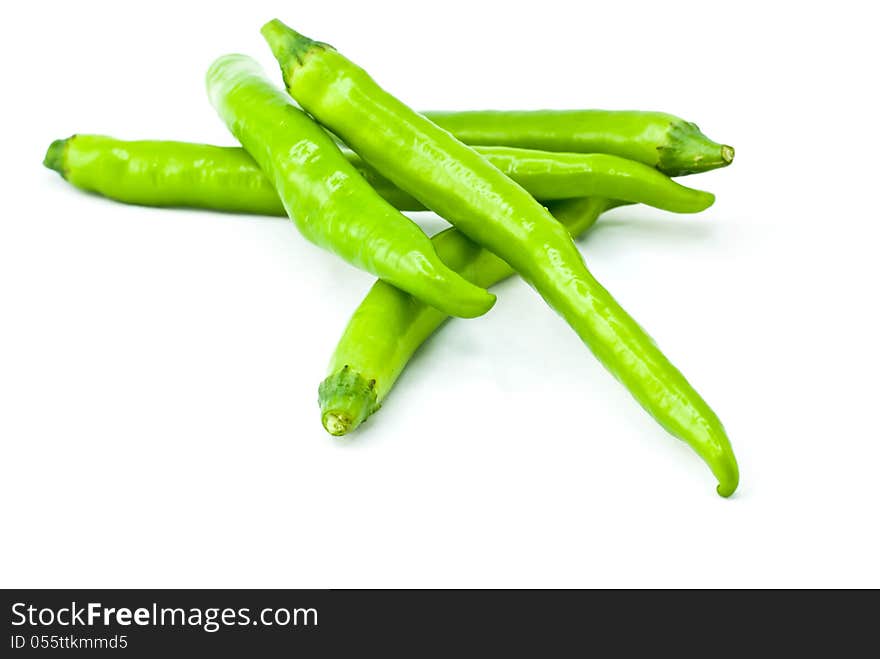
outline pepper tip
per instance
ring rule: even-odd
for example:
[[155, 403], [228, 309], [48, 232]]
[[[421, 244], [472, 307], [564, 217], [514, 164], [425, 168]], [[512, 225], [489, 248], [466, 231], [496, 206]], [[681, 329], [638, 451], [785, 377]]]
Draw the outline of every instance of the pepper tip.
[[738, 486], [739, 478], [738, 473], [734, 473], [730, 479], [720, 481], [716, 488], [717, 494], [724, 498], [728, 498], [734, 494]]

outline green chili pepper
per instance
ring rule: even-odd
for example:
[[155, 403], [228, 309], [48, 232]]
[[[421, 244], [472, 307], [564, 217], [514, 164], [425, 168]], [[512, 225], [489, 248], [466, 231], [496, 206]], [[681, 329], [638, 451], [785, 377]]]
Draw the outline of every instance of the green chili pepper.
[[99, 135], [78, 134], [65, 139], [56, 140], [50, 146], [44, 160], [45, 166], [58, 172], [66, 180], [75, 186], [122, 202], [150, 206], [189, 207], [264, 215], [286, 216], [286, 212], [272, 184], [252, 158], [241, 147], [226, 147], [169, 141], [125, 141]]
[[688, 443], [704, 459], [719, 481], [717, 493], [728, 497], [738, 486], [738, 467], [721, 421], [651, 339], [590, 274], [566, 229], [523, 189], [469, 147], [383, 90], [367, 73], [327, 45], [308, 39], [276, 20], [264, 25], [262, 32], [279, 62], [287, 89], [300, 105], [390, 180], [456, 226], [463, 233], [507, 262], [566, 320], [598, 358], [630, 391], [640, 404], [672, 434]]
[[228, 127], [272, 182], [288, 214], [305, 237], [314, 243], [332, 251], [348, 262], [387, 281], [451, 315], [471, 317], [485, 313], [494, 304], [494, 295], [473, 285], [442, 263], [428, 238], [417, 225], [382, 199], [345, 158], [326, 132], [292, 103], [289, 97], [270, 83], [254, 60], [243, 55], [229, 55], [216, 60], [207, 73], [207, 87], [212, 103]]
[[[318, 388], [323, 427], [332, 435], [343, 435], [354, 430], [380, 406], [413, 354], [449, 316], [416, 300], [408, 294], [382, 281], [377, 281], [353, 314], [331, 358], [327, 377]], [[477, 285], [489, 287], [515, 274], [514, 270], [504, 261], [471, 241], [456, 229], [450, 228], [435, 235], [432, 240], [438, 253], [445, 263]], [[550, 208], [554, 216], [573, 235], [580, 235], [592, 226], [603, 211], [621, 204], [601, 198], [585, 198], [552, 202]]]
[[703, 134], [697, 125], [666, 113], [637, 111], [577, 110], [540, 110], [536, 111], [491, 111], [429, 112], [423, 113], [435, 123], [449, 131], [464, 143], [472, 145], [503, 145], [554, 151], [613, 154], [650, 165], [671, 176], [703, 172], [729, 165], [734, 159], [734, 147], [715, 143]]
[[[715, 203], [711, 193], [682, 186], [657, 170], [641, 163], [612, 155], [551, 152], [508, 147], [496, 147], [482, 146], [473, 149], [541, 202], [598, 195], [635, 203], [642, 203], [671, 212], [686, 213], [700, 212]], [[364, 176], [377, 190], [386, 191], [397, 187], [374, 168], [354, 157], [353, 161]], [[409, 201], [397, 196], [394, 200], [405, 205], [405, 210], [420, 210], [425, 208], [416, 200]]]
[[[179, 206], [270, 215], [285, 215], [285, 211], [271, 183], [251, 157], [241, 148], [166, 141], [124, 141], [102, 136], [81, 134], [62, 140], [56, 140], [49, 148], [43, 164], [57, 171], [73, 185], [124, 202], [153, 206]], [[480, 153], [534, 196], [545, 201], [596, 195], [649, 205], [674, 212], [698, 212], [712, 204], [713, 194], [684, 187], [646, 165], [607, 155], [554, 153], [499, 147], [477, 147]], [[384, 199], [400, 210], [424, 210], [423, 206], [349, 151], [346, 156]]]

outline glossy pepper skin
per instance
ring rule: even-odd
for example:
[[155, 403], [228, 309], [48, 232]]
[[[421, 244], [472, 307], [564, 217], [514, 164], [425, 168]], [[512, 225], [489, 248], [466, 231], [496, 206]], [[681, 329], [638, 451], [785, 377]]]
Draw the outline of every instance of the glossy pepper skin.
[[485, 313], [494, 303], [494, 295], [468, 282], [442, 263], [428, 238], [418, 226], [382, 199], [345, 158], [326, 132], [291, 102], [289, 97], [270, 83], [254, 60], [243, 55], [227, 55], [215, 61], [207, 73], [207, 90], [212, 103], [229, 129], [259, 165], [275, 188], [287, 213], [308, 240], [335, 253], [346, 261], [387, 281], [451, 315], [473, 317]]
[[367, 73], [326, 44], [308, 39], [276, 20], [266, 24], [262, 32], [279, 61], [286, 86], [300, 105], [391, 181], [450, 222], [473, 241], [505, 260], [562, 316], [611, 373], [626, 386], [640, 404], [670, 433], [688, 443], [706, 462], [719, 482], [717, 492], [724, 497], [732, 494], [738, 485], [738, 468], [728, 438], [717, 416], [650, 338], [591, 275], [567, 231], [532, 196], [477, 153], [382, 89]]
[[695, 124], [666, 113], [639, 111], [578, 110], [490, 111], [430, 112], [423, 113], [432, 121], [450, 132], [463, 142], [472, 145], [502, 145], [553, 151], [613, 154], [650, 165], [671, 176], [703, 172], [729, 165], [735, 156], [733, 147], [716, 143], [705, 136]]
[[[447, 315], [418, 301], [406, 293], [378, 280], [355, 311], [337, 345], [329, 364], [327, 377], [318, 388], [323, 427], [332, 435], [344, 435], [354, 430], [379, 408], [415, 351], [448, 319]], [[514, 270], [504, 261], [471, 241], [456, 229], [450, 228], [435, 235], [432, 240], [438, 253], [445, 263], [477, 285], [489, 287], [515, 274]], [[620, 204], [601, 198], [584, 198], [551, 203], [550, 209], [554, 216], [573, 235], [580, 235], [592, 226], [603, 211]]]
[[148, 140], [126, 141], [100, 135], [79, 134], [52, 142], [46, 154], [43, 165], [58, 172], [63, 178], [76, 187], [126, 203], [160, 207], [187, 207], [263, 215], [285, 216], [286, 212], [272, 184], [252, 158], [240, 147], [225, 147], [181, 142]]
[[[641, 163], [606, 154], [558, 153], [507, 147], [473, 147], [477, 153], [538, 200], [547, 201], [595, 196], [603, 196], [633, 203], [641, 203], [672, 212], [683, 213], [697, 213], [714, 204], [714, 194], [681, 185], [655, 169]], [[355, 155], [352, 160], [370, 183], [378, 190], [400, 189], [369, 164], [360, 162]], [[406, 210], [425, 209], [414, 197], [412, 203], [408, 202]]]
[[[271, 183], [247, 152], [238, 147], [225, 147], [170, 141], [125, 141], [103, 136], [81, 134], [53, 142], [48, 149], [44, 163], [75, 186], [124, 202], [152, 206], [177, 206], [266, 215], [286, 215], [285, 210]], [[703, 210], [714, 202], [713, 194], [683, 186], [645, 165], [609, 155], [555, 153], [500, 147], [477, 147], [478, 152], [536, 197], [544, 201], [590, 196], [601, 196], [650, 205], [667, 211], [689, 213]], [[398, 188], [349, 150], [343, 154], [385, 200], [400, 210], [424, 210], [424, 205]]]

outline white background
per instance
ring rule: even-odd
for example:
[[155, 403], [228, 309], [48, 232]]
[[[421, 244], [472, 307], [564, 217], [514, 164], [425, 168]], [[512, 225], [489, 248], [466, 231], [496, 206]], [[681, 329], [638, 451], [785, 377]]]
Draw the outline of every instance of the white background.
[[[0, 23], [3, 68], [0, 232], [0, 586], [182, 587], [549, 586], [880, 586], [878, 380], [878, 129], [876, 24], [863, 3], [551, 2], [251, 2], [5, 3]], [[593, 272], [649, 331], [723, 418], [739, 458], [743, 481], [734, 499], [721, 500], [708, 470], [688, 448], [665, 434], [597, 363], [569, 329], [520, 280], [502, 284], [495, 310], [479, 320], [450, 322], [416, 357], [379, 413], [349, 440], [333, 440], [321, 429], [315, 393], [338, 335], [373, 279], [309, 245], [284, 220], [128, 207], [79, 192], [39, 164], [50, 140], [77, 132], [233, 144], [205, 97], [202, 75], [213, 58], [230, 50], [251, 53], [276, 76], [276, 67], [257, 30], [275, 15], [312, 37], [331, 42], [416, 108], [636, 108], [668, 111], [698, 122], [707, 134], [738, 149], [734, 166], [686, 181], [718, 193], [716, 206], [693, 218], [640, 208], [618, 209], [581, 243]], [[445, 225], [437, 217], [417, 217], [431, 232]]]

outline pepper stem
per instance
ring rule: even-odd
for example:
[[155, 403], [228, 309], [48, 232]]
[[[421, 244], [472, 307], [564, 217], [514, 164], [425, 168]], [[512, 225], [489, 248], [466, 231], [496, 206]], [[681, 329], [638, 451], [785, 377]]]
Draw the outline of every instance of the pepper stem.
[[733, 147], [728, 145], [722, 145], [721, 150], [721, 155], [723, 160], [728, 164], [732, 163], [735, 155], [735, 151]]
[[52, 142], [49, 146], [43, 161], [44, 166], [57, 172], [66, 179], [64, 168], [65, 155], [68, 143], [71, 138], [66, 139], [59, 139]]
[[327, 432], [334, 436], [342, 436], [354, 430], [379, 407], [375, 386], [375, 380], [369, 380], [347, 365], [326, 378], [319, 387], [319, 403], [321, 410], [322, 423]]
[[268, 44], [273, 54], [280, 64], [285, 85], [289, 87], [289, 78], [297, 67], [302, 64], [307, 53], [314, 48], [333, 48], [327, 44], [313, 40], [297, 32], [276, 18], [264, 24], [261, 29], [261, 33]]
[[703, 172], [727, 166], [732, 163], [735, 153], [733, 146], [716, 143], [701, 132], [696, 124], [677, 119], [670, 125], [665, 145], [658, 148], [658, 169], [670, 176], [678, 176]]

